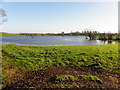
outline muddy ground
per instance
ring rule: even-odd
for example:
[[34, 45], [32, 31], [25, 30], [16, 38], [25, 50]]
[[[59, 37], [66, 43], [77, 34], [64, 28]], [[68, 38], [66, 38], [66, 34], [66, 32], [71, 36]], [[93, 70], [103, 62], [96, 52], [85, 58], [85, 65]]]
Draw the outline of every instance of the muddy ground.
[[[104, 89], [109, 89], [113, 90], [120, 89], [120, 81], [119, 83], [120, 78], [118, 73], [105, 71], [106, 70], [97, 69], [93, 69], [89, 67], [85, 67], [71, 66], [58, 66], [60, 67], [53, 68], [49, 68], [45, 70], [35, 70], [31, 71], [23, 70], [12, 70], [14, 69], [8, 70], [8, 75], [9, 77], [5, 80], [3, 84], [4, 84], [3, 89], [7, 89], [20, 88], [33, 88], [31, 89], [40, 88], [58, 88], [73, 88], [77, 90], [80, 88], [85, 88]], [[54, 79], [56, 75], [71, 75], [75, 76], [80, 75], [92, 75], [96, 76], [103, 81], [102, 83], [95, 81], [84, 80], [76, 81], [58, 82], [54, 82]]]

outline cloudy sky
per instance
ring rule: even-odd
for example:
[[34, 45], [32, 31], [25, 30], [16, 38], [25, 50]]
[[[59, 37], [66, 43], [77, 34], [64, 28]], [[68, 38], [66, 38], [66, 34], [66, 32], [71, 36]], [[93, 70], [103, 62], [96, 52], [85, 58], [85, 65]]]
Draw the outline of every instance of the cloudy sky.
[[17, 33], [24, 32], [32, 32], [47, 33], [49, 32], [56, 33], [64, 31], [65, 32], [78, 31], [82, 31], [86, 29], [90, 29], [102, 32], [118, 32], [118, 3], [116, 2], [3, 2], [2, 4], [3, 8], [6, 12], [8, 20], [8, 21], [1, 25], [0, 27], [2, 27], [2, 31], [7, 32]]

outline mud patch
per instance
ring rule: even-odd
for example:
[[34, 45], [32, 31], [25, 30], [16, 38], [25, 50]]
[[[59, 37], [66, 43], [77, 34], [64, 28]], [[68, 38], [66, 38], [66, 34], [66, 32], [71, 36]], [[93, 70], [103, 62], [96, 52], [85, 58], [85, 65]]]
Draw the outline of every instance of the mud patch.
[[[4, 88], [4, 89], [9, 88], [29, 88], [33, 87], [38, 88], [119, 88], [120, 86], [118, 80], [119, 82], [120, 78], [118, 74], [118, 73], [109, 72], [101, 70], [94, 69], [90, 68], [92, 69], [85, 67], [69, 66], [60, 66], [60, 67], [45, 69], [47, 70], [40, 70], [26, 71], [23, 75], [22, 73], [22, 77], [20, 76], [16, 76], [21, 78], [15, 79], [15, 77], [12, 77], [12, 80], [10, 84], [4, 83], [5, 84], [6, 84]], [[74, 76], [81, 75], [92, 75], [97, 76], [101, 81], [102, 79], [103, 83], [100, 83], [96, 81], [85, 80], [75, 81], [70, 81], [72, 80], [65, 82], [60, 82], [56, 83], [52, 82], [53, 80], [56, 75], [70, 75]]]

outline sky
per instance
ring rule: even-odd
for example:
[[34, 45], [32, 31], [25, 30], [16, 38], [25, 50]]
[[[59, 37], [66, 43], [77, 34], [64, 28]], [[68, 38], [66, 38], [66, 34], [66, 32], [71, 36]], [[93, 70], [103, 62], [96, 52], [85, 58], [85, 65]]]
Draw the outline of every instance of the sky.
[[116, 2], [3, 2], [2, 5], [3, 9], [6, 11], [7, 17], [7, 22], [3, 23], [0, 27], [2, 27], [2, 32], [19, 33], [25, 32], [40, 33], [56, 33], [63, 32], [63, 31], [67, 33], [72, 31], [73, 32], [78, 31], [80, 32], [86, 29], [98, 31], [103, 32], [118, 32], [118, 3]]

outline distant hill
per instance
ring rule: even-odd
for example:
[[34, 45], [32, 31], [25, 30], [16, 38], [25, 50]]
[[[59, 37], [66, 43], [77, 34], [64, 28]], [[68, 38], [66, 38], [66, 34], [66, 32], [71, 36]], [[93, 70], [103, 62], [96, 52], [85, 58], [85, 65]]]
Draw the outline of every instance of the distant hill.
[[0, 36], [23, 36], [21, 35], [9, 33], [0, 32]]

